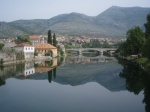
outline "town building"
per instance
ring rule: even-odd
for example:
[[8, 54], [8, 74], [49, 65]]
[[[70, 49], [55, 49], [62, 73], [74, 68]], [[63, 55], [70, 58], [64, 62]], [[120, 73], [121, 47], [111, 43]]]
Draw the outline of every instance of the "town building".
[[40, 43], [42, 44], [36, 44], [35, 47], [35, 54], [36, 52], [38, 56], [47, 56], [45, 55], [55, 57], [57, 56], [57, 48], [53, 46], [50, 44], [44, 43]]
[[26, 59], [33, 59], [34, 58], [34, 54], [35, 50], [34, 46], [30, 45], [31, 44], [21, 43], [23, 44], [18, 44], [15, 48], [15, 50], [19, 52], [23, 52], [25, 60]]
[[47, 36], [41, 35], [31, 35], [33, 36], [29, 36], [29, 37], [31, 41], [32, 45], [34, 45], [42, 43], [47, 43]]

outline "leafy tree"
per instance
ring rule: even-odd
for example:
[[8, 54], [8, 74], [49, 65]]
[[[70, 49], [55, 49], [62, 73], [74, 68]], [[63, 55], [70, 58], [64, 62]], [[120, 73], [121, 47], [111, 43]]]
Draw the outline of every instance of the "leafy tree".
[[127, 34], [127, 38], [126, 42], [122, 43], [119, 47], [117, 51], [121, 54], [120, 55], [128, 56], [129, 55], [136, 55], [142, 53], [143, 48], [145, 41], [144, 34], [140, 27], [138, 26], [134, 27], [136, 28], [132, 28], [128, 30], [126, 36]]
[[128, 42], [129, 49], [128, 49], [130, 54], [138, 54], [142, 52], [142, 48], [144, 44], [144, 34], [140, 27], [138, 25], [137, 27], [130, 29], [127, 33], [127, 44]]
[[122, 56], [126, 56], [130, 53], [127, 52], [129, 51], [128, 48], [129, 50], [127, 42], [122, 42], [124, 43], [120, 44], [116, 52], [120, 52], [118, 53]]
[[48, 43], [52, 45], [53, 42], [52, 41], [51, 29], [50, 31], [49, 29], [48, 34]]
[[53, 46], [57, 47], [55, 46], [57, 46], [57, 42], [55, 32], [53, 35]]
[[111, 48], [111, 44], [110, 46], [109, 43], [106, 41], [104, 41], [103, 45], [102, 43], [102, 48]]
[[20, 44], [21, 43], [26, 43], [24, 42], [29, 43], [31, 44], [31, 42], [29, 36], [30, 35], [24, 35], [22, 36], [17, 36], [16, 43]]

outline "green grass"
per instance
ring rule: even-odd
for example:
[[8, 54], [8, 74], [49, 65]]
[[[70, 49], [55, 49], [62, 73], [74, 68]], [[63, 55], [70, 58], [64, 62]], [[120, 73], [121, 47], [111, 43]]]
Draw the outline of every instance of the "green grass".
[[138, 63], [148, 67], [149, 69], [150, 67], [150, 60], [147, 59], [149, 58], [141, 57], [143, 58], [139, 58], [135, 61]]

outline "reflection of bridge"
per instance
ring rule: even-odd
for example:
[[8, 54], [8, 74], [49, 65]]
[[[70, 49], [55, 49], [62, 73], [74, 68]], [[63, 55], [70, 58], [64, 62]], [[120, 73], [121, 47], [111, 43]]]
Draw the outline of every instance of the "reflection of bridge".
[[70, 57], [66, 58], [65, 62], [66, 60], [66, 63], [89, 63], [102, 62], [108, 62], [116, 60], [114, 57], [107, 57], [102, 55], [94, 57], [87, 57], [80, 55], [78, 56]]
[[107, 51], [105, 52], [109, 51], [110, 53], [111, 54], [116, 51], [116, 48], [72, 48], [70, 49], [66, 49], [66, 51], [78, 51], [80, 55], [81, 54], [82, 54], [83, 51], [92, 50], [100, 52], [100, 54], [103, 54], [103, 52]]

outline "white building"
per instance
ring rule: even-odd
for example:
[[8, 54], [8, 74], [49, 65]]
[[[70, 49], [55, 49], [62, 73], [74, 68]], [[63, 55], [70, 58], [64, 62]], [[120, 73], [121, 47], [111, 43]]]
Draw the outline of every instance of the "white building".
[[27, 59], [34, 58], [34, 50], [35, 52], [34, 46], [24, 46], [24, 49], [23, 47], [24, 50], [23, 49], [24, 54], [26, 60]]
[[33, 59], [34, 58], [34, 54], [35, 50], [34, 46], [33, 46], [29, 44], [21, 44], [17, 45], [15, 49], [17, 50], [15, 51], [23, 52], [25, 59]]

